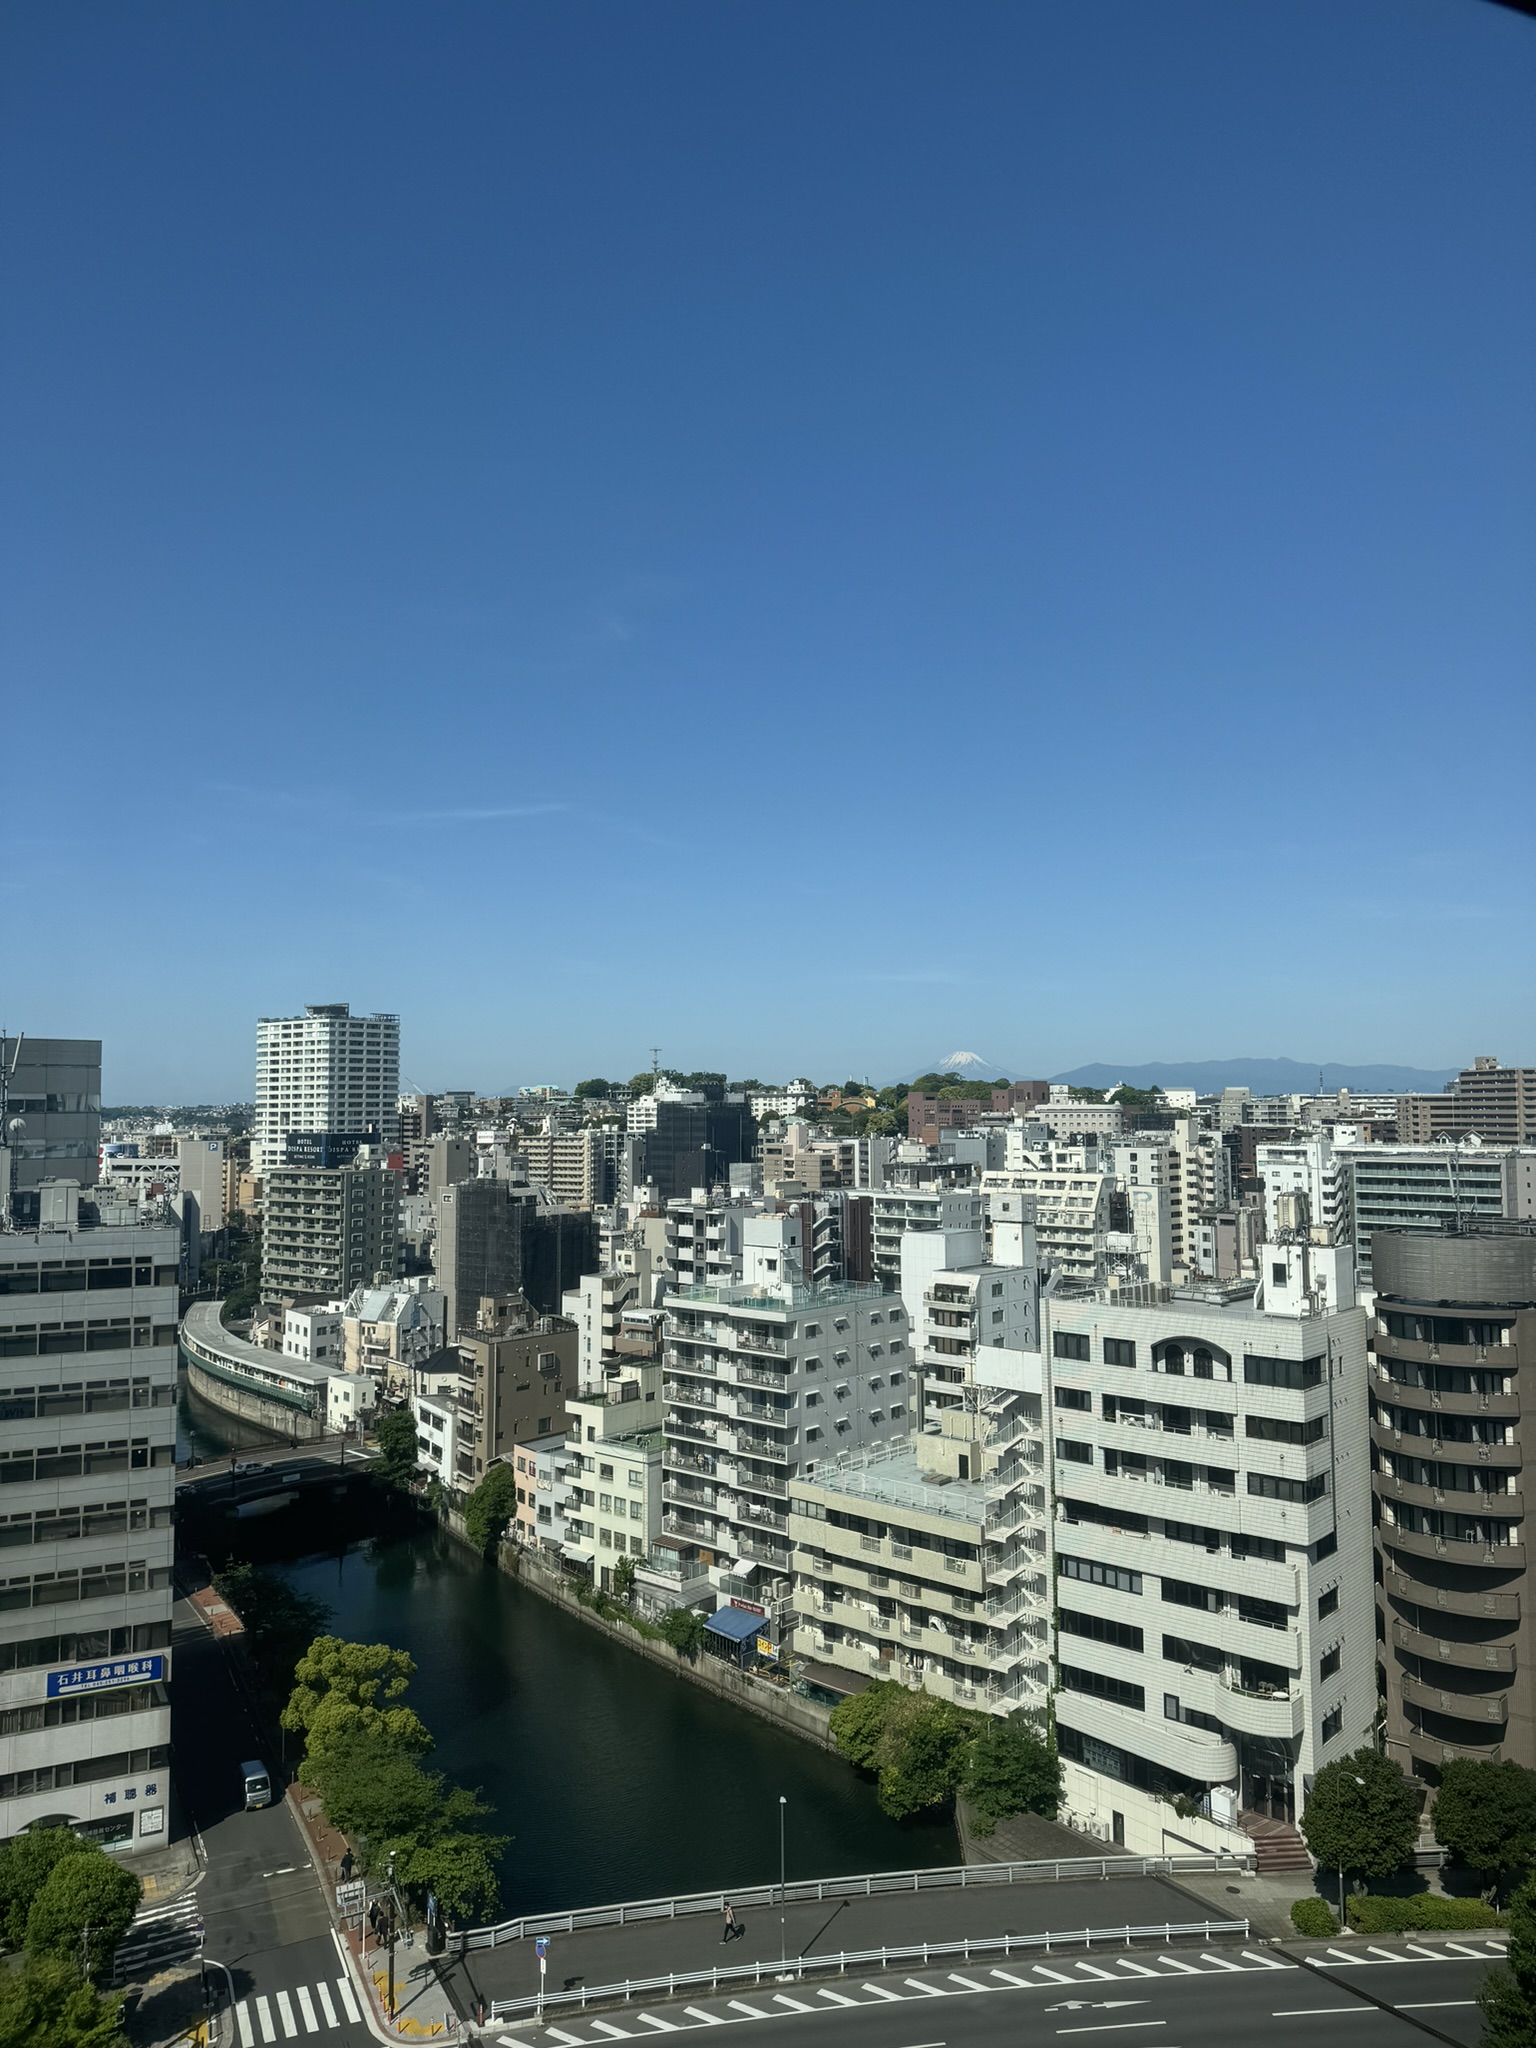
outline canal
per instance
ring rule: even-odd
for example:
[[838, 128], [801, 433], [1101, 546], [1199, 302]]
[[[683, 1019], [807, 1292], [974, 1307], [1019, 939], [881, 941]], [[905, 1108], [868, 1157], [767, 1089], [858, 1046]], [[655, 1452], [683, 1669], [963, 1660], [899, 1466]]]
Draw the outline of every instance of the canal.
[[[438, 1739], [434, 1763], [458, 1781], [482, 1788], [510, 1842], [501, 1867], [504, 1914], [773, 1881], [779, 1873], [779, 1798], [786, 1798], [786, 1867], [793, 1878], [958, 1862], [954, 1827], [946, 1821], [896, 1823], [880, 1812], [873, 1788], [840, 1760], [674, 1676], [478, 1560], [449, 1535], [433, 1528], [404, 1540], [283, 1561], [278, 1568], [295, 1588], [328, 1604], [333, 1632], [353, 1639], [386, 1642], [408, 1650], [419, 1666], [409, 1698]], [[227, 1418], [184, 1391], [182, 1435], [204, 1456], [256, 1442], [220, 1435]]]

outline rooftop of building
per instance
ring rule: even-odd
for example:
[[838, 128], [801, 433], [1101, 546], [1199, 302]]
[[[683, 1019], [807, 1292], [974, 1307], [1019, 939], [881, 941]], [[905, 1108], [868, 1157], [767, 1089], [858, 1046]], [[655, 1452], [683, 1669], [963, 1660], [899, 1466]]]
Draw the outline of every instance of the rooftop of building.
[[899, 1450], [883, 1455], [864, 1454], [832, 1469], [820, 1464], [814, 1477], [794, 1482], [863, 1501], [874, 1501], [966, 1521], [980, 1522], [985, 1518], [992, 1490], [978, 1482], [944, 1478], [921, 1467], [911, 1443], [904, 1443]]
[[323, 1387], [335, 1374], [332, 1370], [312, 1367], [281, 1353], [263, 1349], [228, 1329], [222, 1321], [222, 1301], [199, 1301], [189, 1307], [183, 1320], [183, 1333], [189, 1340], [202, 1344], [234, 1364], [257, 1368], [267, 1374], [280, 1373], [286, 1378]]
[[770, 1292], [760, 1283], [705, 1284], [667, 1291], [663, 1301], [664, 1308], [674, 1304], [703, 1305], [775, 1313], [811, 1308], [829, 1308], [875, 1302], [887, 1291], [877, 1282], [806, 1285], [785, 1281]]

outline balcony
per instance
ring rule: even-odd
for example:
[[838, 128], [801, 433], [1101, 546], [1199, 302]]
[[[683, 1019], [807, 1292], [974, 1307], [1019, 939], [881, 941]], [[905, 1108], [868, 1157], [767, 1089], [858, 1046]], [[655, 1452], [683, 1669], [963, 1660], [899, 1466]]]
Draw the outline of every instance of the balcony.
[[1434, 1391], [1395, 1380], [1383, 1373], [1378, 1364], [1376, 1380], [1377, 1399], [1417, 1412], [1498, 1419], [1518, 1419], [1522, 1411], [1518, 1394], [1466, 1394]]
[[1432, 1607], [1445, 1613], [1497, 1622], [1508, 1627], [1518, 1626], [1521, 1616], [1520, 1595], [1513, 1592], [1485, 1592], [1479, 1589], [1448, 1588], [1432, 1586], [1392, 1566], [1389, 1561], [1384, 1588], [1393, 1599], [1414, 1603], [1421, 1610]]
[[1423, 1659], [1430, 1664], [1446, 1664], [1459, 1669], [1495, 1672], [1511, 1676], [1516, 1668], [1516, 1653], [1514, 1644], [1479, 1643], [1437, 1637], [1400, 1621], [1393, 1624], [1392, 1640], [1398, 1650]]
[[1239, 1733], [1288, 1739], [1301, 1734], [1304, 1721], [1305, 1696], [1301, 1687], [1292, 1692], [1262, 1687], [1246, 1687], [1236, 1680], [1224, 1676], [1219, 1682], [1227, 1703], [1220, 1718]]
[[1176, 1723], [1084, 1694], [1063, 1690], [1055, 1696], [1055, 1708], [1060, 1721], [1088, 1736], [1149, 1759], [1188, 1778], [1208, 1785], [1229, 1783], [1238, 1776], [1236, 1748], [1224, 1738], [1182, 1723]]
[[1379, 1410], [1371, 1419], [1372, 1439], [1378, 1448], [1393, 1456], [1404, 1455], [1433, 1458], [1437, 1460], [1476, 1468], [1499, 1464], [1507, 1466], [1518, 1461], [1521, 1452], [1515, 1444], [1502, 1441], [1482, 1442], [1402, 1432]]
[[738, 1360], [734, 1369], [734, 1378], [737, 1384], [781, 1391], [785, 1384], [785, 1373], [776, 1372]]
[[668, 1414], [664, 1423], [665, 1436], [704, 1443], [714, 1446], [721, 1436], [718, 1426], [712, 1423], [708, 1425], [687, 1423], [672, 1414]]
[[1468, 1693], [1441, 1688], [1403, 1672], [1398, 1680], [1403, 1700], [1426, 1710], [1464, 1721], [1486, 1722], [1503, 1726], [1508, 1720], [1508, 1696], [1503, 1693]]
[[1446, 1489], [1422, 1484], [1379, 1471], [1372, 1475], [1378, 1496], [1422, 1507], [1477, 1516], [1493, 1516], [1503, 1520], [1521, 1520], [1524, 1515], [1523, 1494], [1516, 1492], [1468, 1489]]
[[719, 1467], [716, 1458], [703, 1452], [689, 1452], [674, 1444], [668, 1443], [664, 1449], [663, 1464], [665, 1470], [715, 1475]]
[[[1496, 1741], [1484, 1746], [1473, 1747], [1439, 1742], [1425, 1734], [1422, 1730], [1411, 1730], [1407, 1739], [1413, 1763], [1427, 1762], [1438, 1767], [1453, 1761], [1464, 1760], [1472, 1762], [1499, 1762], [1502, 1758], [1502, 1746]], [[1394, 1740], [1389, 1737], [1389, 1752]]]
[[663, 1398], [669, 1403], [684, 1407], [713, 1409], [720, 1405], [712, 1388], [703, 1385], [685, 1384], [672, 1381], [663, 1381]]
[[1526, 1546], [1522, 1543], [1492, 1545], [1480, 1539], [1461, 1540], [1414, 1532], [1383, 1524], [1379, 1532], [1383, 1546], [1411, 1556], [1436, 1559], [1449, 1563], [1476, 1566], [1514, 1572], [1524, 1570], [1526, 1562]]

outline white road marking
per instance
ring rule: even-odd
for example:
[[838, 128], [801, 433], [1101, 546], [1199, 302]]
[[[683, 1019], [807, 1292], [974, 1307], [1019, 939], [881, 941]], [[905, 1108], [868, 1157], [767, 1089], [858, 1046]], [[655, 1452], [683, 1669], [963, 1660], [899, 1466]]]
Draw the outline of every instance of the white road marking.
[[684, 2011], [702, 2024], [726, 2024], [722, 2017], [693, 2006], [686, 2006]]
[[1348, 1962], [1352, 1961], [1359, 1962], [1358, 1954], [1331, 1948], [1326, 1953], [1336, 1958]]
[[1446, 1945], [1448, 1950], [1452, 1950], [1465, 1956], [1481, 1960], [1485, 1958], [1478, 1951], [1464, 1944], [1449, 1941]]
[[960, 1985], [969, 1991], [983, 1991], [991, 1988], [952, 1971], [949, 1975], [949, 1981]]
[[1152, 1977], [1161, 1974], [1144, 1965], [1129, 1958], [1124, 1956], [1115, 1958], [1118, 1968], [1129, 1970], [1135, 1974], [1145, 1977]]
[[1027, 1979], [1022, 1978], [1000, 1968], [994, 1968], [989, 1971], [990, 1975], [999, 1978], [1008, 1985], [1018, 1988], [1037, 1988]]
[[1477, 2000], [1419, 2002], [1412, 2004], [1405, 2004], [1393, 2009], [1403, 2011], [1476, 2006]]
[[1059, 2035], [1104, 2031], [1113, 2031], [1165, 2026], [1166, 2022], [1162, 2020], [1150, 2020], [1142, 2022], [1109, 2023], [1061, 2028], [1056, 2030]]
[[502, 2048], [528, 2048], [528, 2044], [519, 2041], [509, 2035], [497, 2037]]
[[801, 2013], [814, 2011], [816, 2008], [802, 2001], [785, 1994], [773, 1994], [774, 2002], [782, 2005], [793, 2011]]
[[1218, 1956], [1209, 1952], [1201, 1952], [1201, 1960], [1210, 1963], [1216, 1967], [1232, 1971], [1240, 1971], [1242, 1966], [1226, 1958]]
[[600, 2032], [610, 2037], [623, 2039], [632, 2038], [631, 2032], [601, 2019], [593, 2019], [588, 2022]]
[[1107, 1971], [1087, 1961], [1079, 1961], [1074, 1965], [1077, 1969], [1096, 1979], [1106, 1981], [1112, 1979], [1114, 1972]]
[[1190, 1974], [1201, 1974], [1196, 1967], [1181, 1959], [1165, 1954], [1157, 1957], [1158, 1961], [1175, 1971]]
[[254, 2048], [254, 2032], [246, 2000], [241, 2000], [235, 2009], [240, 2034], [241, 2048]]
[[899, 2002], [900, 1994], [879, 1985], [866, 1982], [859, 1987], [882, 1999]]
[[269, 2002], [265, 1995], [256, 1998], [256, 2015], [261, 2029], [263, 2042], [270, 2043], [276, 2040], [276, 2031], [273, 2024]]
[[304, 2020], [307, 2031], [316, 2033], [319, 2029], [319, 2023], [316, 2017], [308, 1988], [300, 1987], [295, 1994], [297, 1998], [301, 2014]]
[[676, 2023], [669, 2020], [662, 2019], [646, 2012], [641, 2012], [637, 2016], [644, 2022], [662, 2031], [674, 2031], [678, 2030]]
[[354, 2023], [360, 2021], [361, 2015], [350, 1985], [346, 1979], [337, 1979], [337, 1989], [348, 2020]]
[[276, 2002], [283, 2024], [285, 2036], [294, 2039], [299, 2031], [293, 2013], [291, 2001], [287, 1990], [276, 1992]]
[[557, 2027], [549, 2026], [546, 2031], [550, 2037], [563, 2044], [563, 2048], [590, 2048], [588, 2044], [580, 2037], [565, 2032]]
[[1368, 1946], [1366, 1952], [1390, 1962], [1400, 1962], [1407, 1959], [1393, 1952], [1374, 1946]]
[[1260, 1966], [1271, 1969], [1283, 1970], [1290, 1966], [1271, 1957], [1257, 1952], [1245, 1950], [1240, 1953], [1247, 1959]]
[[336, 2027], [339, 2023], [330, 1996], [329, 1988], [323, 1981], [316, 1985], [315, 1990], [328, 2027]]
[[1378, 2011], [1377, 2007], [1362, 2002], [1349, 2006], [1326, 2007], [1281, 2010], [1272, 2013], [1272, 2017], [1310, 2017], [1320, 2015], [1338, 2015], [1356, 2013], [1372, 2013]]
[[840, 1992], [822, 1986], [818, 1992], [819, 1996], [830, 2000], [836, 2005], [846, 2007], [859, 2005], [861, 2001], [851, 1998]]
[[752, 2018], [760, 2018], [770, 2016], [759, 2009], [739, 2000], [732, 1999], [727, 2002], [733, 2009], [741, 2012]]
[[940, 1989], [914, 1978], [910, 1977], [902, 1980], [909, 1986], [929, 1996], [945, 1996], [944, 1992]]
[[1078, 1981], [1062, 1973], [1040, 1964], [1031, 1966], [1038, 1974], [1043, 1976], [1049, 1981], [1060, 1984], [1070, 1984]]

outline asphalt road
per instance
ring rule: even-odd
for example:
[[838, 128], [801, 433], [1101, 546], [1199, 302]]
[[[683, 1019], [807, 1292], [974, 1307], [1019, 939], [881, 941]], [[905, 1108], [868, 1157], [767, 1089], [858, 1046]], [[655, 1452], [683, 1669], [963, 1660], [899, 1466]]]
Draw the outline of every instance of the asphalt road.
[[296, 1823], [284, 1803], [246, 1813], [239, 1765], [263, 1752], [249, 1710], [231, 1679], [224, 1652], [180, 1601], [175, 1609], [173, 1727], [181, 1799], [204, 1845], [208, 1864], [197, 1893], [204, 1923], [204, 1952], [214, 1984], [232, 1983], [235, 2011], [233, 2040], [245, 2048], [320, 2034], [339, 2040], [369, 2038], [355, 1992], [337, 1953], [322, 1892]]
[[1475, 2045], [1482, 2031], [1474, 1999], [1489, 1962], [1478, 1956], [1415, 1957], [1398, 1941], [1384, 1942], [1375, 1958], [1318, 1969], [1296, 1956], [1246, 1947], [1132, 1951], [994, 1968], [978, 1962], [866, 1978], [856, 1973], [821, 1984], [782, 1983], [770, 1974], [761, 1985], [699, 1999], [630, 2004], [591, 2018], [567, 2010], [550, 2026], [505, 2022], [487, 2036], [508, 2048], [612, 2048], [616, 2039], [652, 2040], [659, 2033], [734, 2025], [751, 2027], [750, 2048], [987, 2048], [1024, 2041], [1031, 2048], [1319, 2048], [1426, 2048], [1431, 2041]]

